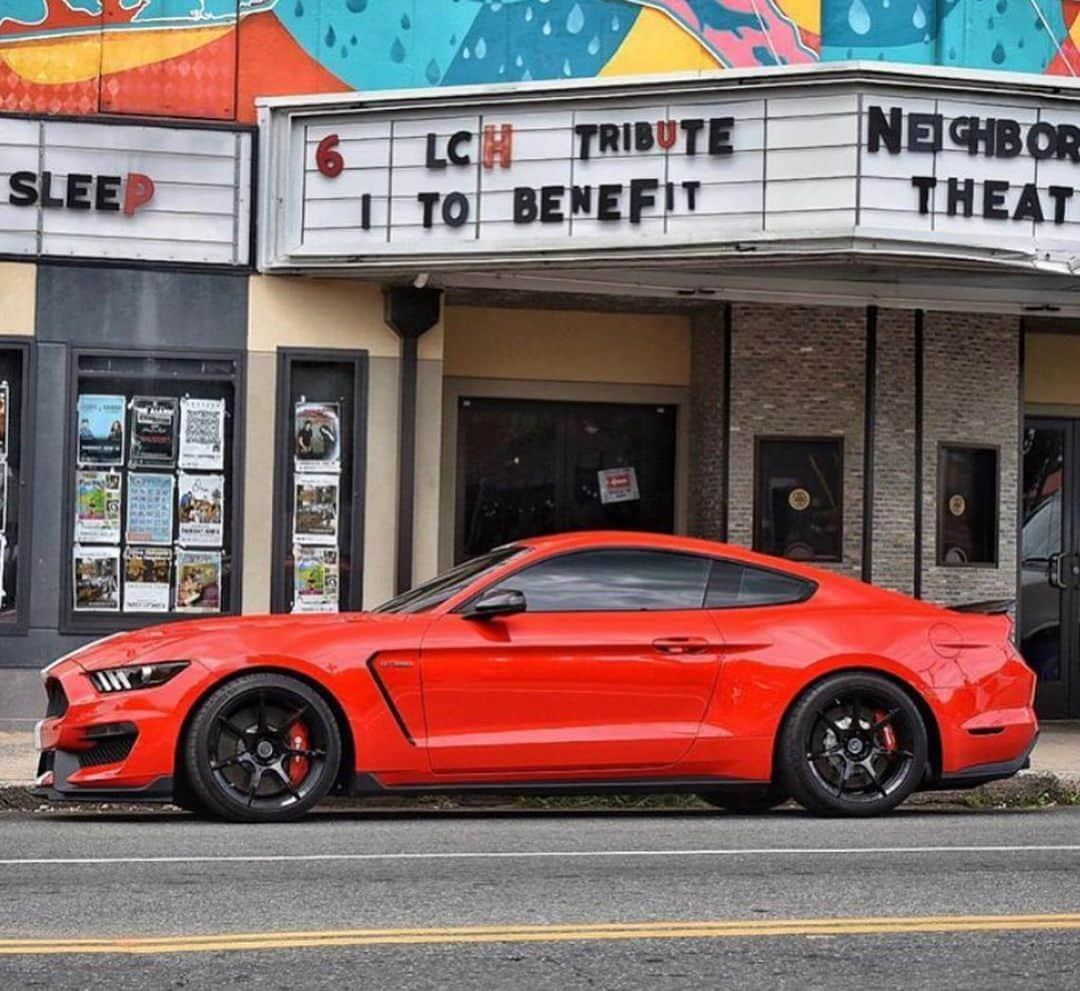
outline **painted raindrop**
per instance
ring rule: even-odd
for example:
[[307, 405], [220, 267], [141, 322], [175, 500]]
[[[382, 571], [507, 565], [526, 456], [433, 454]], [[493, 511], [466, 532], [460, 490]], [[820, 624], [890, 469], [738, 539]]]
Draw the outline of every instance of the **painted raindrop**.
[[601, 43], [598, 35], [594, 35], [588, 44], [587, 49], [589, 54], [595, 56], [600, 51]]
[[531, 22], [534, 17], [533, 7], [529, 6], [525, 8], [524, 19], [527, 22]]
[[1007, 9], [1007, 0], [998, 0], [996, 7], [999, 14], [1004, 14]]
[[297, 2], [294, 11], [294, 15], [299, 18], [304, 16], [304, 7], [301, 0], [297, 0]]
[[409, 30], [411, 27], [411, 20], [406, 12], [401, 17], [400, 23], [403, 30]]
[[611, 25], [610, 28], [612, 32], [617, 32], [620, 28], [620, 20], [617, 14], [613, 14], [611, 21]]
[[848, 11], [848, 22], [851, 29], [854, 33], [861, 36], [867, 34], [871, 28], [871, 20], [870, 15], [866, 7], [861, 0], [852, 0], [851, 4]]
[[579, 34], [584, 27], [585, 23], [585, 15], [580, 3], [575, 3], [568, 14], [566, 22], [566, 29], [569, 34], [574, 35]]
[[426, 78], [430, 84], [434, 85], [438, 83], [441, 76], [441, 71], [437, 61], [433, 58], [428, 64], [425, 73]]
[[479, 60], [485, 59], [487, 52], [487, 47], [486, 38], [481, 37], [475, 42], [474, 51], [475, 57]]
[[524, 64], [523, 56], [519, 54], [515, 59], [515, 67], [521, 68]]
[[526, 69], [521, 78], [522, 81], [531, 81], [533, 78], [530, 71]]
[[1006, 56], [1005, 50], [1001, 42], [998, 42], [993, 49], [991, 56], [993, 62], [998, 65], [1002, 64], [1005, 60]]
[[568, 77], [572, 76], [572, 68], [568, 58], [567, 57], [564, 61], [562, 70], [564, 75]]
[[396, 38], [390, 49], [390, 57], [393, 62], [398, 63], [402, 63], [406, 56], [406, 49], [400, 38]]
[[927, 22], [927, 18], [926, 13], [921, 4], [917, 3], [912, 16], [912, 23], [915, 29], [921, 31], [925, 29]]
[[462, 58], [465, 60], [469, 60], [471, 57], [471, 50], [469, 46], [465, 46], [462, 50]]
[[336, 43], [336, 35], [333, 26], [329, 26], [325, 36], [325, 44], [327, 48], [333, 48]]
[[542, 28], [542, 33], [546, 36], [550, 36], [552, 33], [552, 26], [550, 20], [546, 20]]
[[368, 5], [368, 0], [346, 0], [347, 9], [351, 12], [356, 13], [361, 13], [365, 11]]
[[348, 55], [348, 48], [344, 44], [341, 48], [341, 57], [346, 58]]

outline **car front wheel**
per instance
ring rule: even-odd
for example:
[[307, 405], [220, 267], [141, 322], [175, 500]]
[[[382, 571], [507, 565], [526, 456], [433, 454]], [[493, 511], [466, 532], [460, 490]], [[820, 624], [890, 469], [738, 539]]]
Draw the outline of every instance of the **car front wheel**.
[[319, 693], [299, 679], [273, 673], [255, 673], [232, 680], [214, 691], [199, 707], [186, 735], [184, 750], [185, 770], [194, 796], [209, 812], [234, 821], [271, 822], [293, 820], [303, 815], [328, 793], [336, 779], [341, 758], [341, 736], [334, 714]]
[[827, 678], [809, 688], [797, 701], [783, 726], [779, 752], [781, 783], [794, 799], [813, 813], [838, 816], [872, 816], [891, 810], [907, 798], [921, 782], [928, 762], [927, 731], [917, 706], [903, 689], [883, 676], [867, 673], [842, 673]]

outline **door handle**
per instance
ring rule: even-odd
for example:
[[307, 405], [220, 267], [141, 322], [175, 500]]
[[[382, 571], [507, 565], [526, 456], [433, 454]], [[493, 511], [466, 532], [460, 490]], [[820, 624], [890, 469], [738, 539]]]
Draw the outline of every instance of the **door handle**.
[[666, 638], [659, 638], [652, 641], [652, 647], [662, 653], [677, 655], [698, 654], [708, 651], [713, 645], [707, 639], [699, 637], [670, 637]]

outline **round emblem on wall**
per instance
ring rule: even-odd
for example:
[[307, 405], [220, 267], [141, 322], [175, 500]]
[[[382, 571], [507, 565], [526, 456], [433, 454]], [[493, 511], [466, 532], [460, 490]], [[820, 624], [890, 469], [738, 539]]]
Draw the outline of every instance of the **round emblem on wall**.
[[805, 510], [811, 505], [811, 497], [808, 491], [804, 488], [799, 487], [794, 489], [789, 493], [788, 500], [789, 506], [794, 510], [800, 512]]
[[966, 509], [966, 500], [961, 494], [954, 494], [949, 498], [948, 507], [951, 514], [956, 517], [962, 516]]

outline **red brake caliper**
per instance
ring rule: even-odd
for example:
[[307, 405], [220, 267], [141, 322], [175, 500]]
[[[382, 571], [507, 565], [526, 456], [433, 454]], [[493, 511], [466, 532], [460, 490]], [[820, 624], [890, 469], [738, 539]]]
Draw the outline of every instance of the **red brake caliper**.
[[[895, 751], [898, 747], [898, 743], [895, 731], [891, 723], [887, 723], [880, 731], [883, 738], [884, 748], [889, 751]], [[874, 721], [878, 722], [888, 714], [883, 710], [878, 710], [874, 712]]]
[[[290, 749], [297, 750], [309, 750], [309, 741], [308, 728], [303, 721], [298, 720], [288, 728], [287, 735]], [[289, 778], [293, 786], [298, 786], [307, 776], [310, 766], [310, 759], [306, 756], [291, 755], [289, 762]]]

